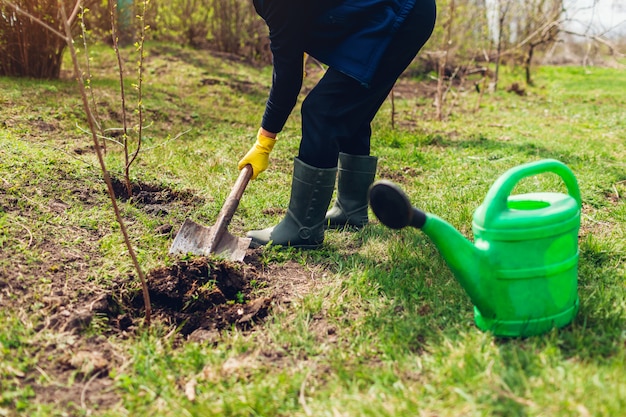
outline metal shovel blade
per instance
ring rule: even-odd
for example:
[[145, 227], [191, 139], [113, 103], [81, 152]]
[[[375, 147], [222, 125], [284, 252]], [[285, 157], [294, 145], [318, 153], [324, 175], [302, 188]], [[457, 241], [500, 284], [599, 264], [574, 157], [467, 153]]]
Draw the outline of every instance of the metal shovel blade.
[[235, 184], [221, 210], [215, 225], [208, 227], [200, 225], [189, 219], [185, 220], [173, 242], [169, 254], [181, 254], [208, 255], [214, 253], [236, 261], [242, 261], [251, 242], [251, 238], [238, 238], [228, 233], [227, 228], [237, 208], [243, 193], [253, 173], [252, 165], [246, 165], [242, 170]]
[[206, 256], [213, 253], [235, 261], [242, 261], [251, 242], [251, 238], [239, 238], [225, 231], [219, 240], [215, 242], [216, 227], [207, 227], [199, 224], [190, 219], [186, 219], [175, 238], [170, 249], [170, 254], [190, 254]]

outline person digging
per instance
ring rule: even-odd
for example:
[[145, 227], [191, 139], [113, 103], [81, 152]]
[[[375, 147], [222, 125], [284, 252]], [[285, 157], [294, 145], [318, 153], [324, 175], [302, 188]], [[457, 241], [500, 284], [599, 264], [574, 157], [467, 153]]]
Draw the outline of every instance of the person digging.
[[[239, 170], [249, 164], [253, 167], [252, 180], [267, 169], [271, 152], [295, 104], [302, 85], [304, 53], [329, 66], [323, 77], [306, 97], [301, 106], [301, 138], [298, 154], [294, 159], [291, 193], [287, 213], [280, 223], [273, 227], [247, 232], [253, 247], [271, 244], [301, 248], [318, 248], [323, 242], [325, 228], [361, 227], [368, 223], [367, 192], [375, 177], [378, 159], [370, 154], [371, 122], [400, 75], [408, 66], [432, 34], [436, 17], [435, 0], [253, 0], [255, 9], [268, 26], [273, 63], [272, 85], [255, 143], [238, 164]], [[337, 199], [328, 211], [334, 190], [337, 181]]]

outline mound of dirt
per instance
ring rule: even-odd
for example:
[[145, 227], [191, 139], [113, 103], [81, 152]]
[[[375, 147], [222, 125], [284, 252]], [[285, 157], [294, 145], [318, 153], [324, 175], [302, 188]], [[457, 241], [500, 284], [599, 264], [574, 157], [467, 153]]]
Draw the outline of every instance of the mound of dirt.
[[168, 204], [177, 201], [181, 201], [187, 203], [199, 202], [201, 200], [188, 191], [177, 191], [156, 185], [139, 182], [133, 182], [131, 185], [131, 192], [129, 193], [125, 182], [117, 178], [111, 178], [111, 183], [116, 197], [123, 201], [131, 200], [134, 204], [145, 205]]
[[[147, 279], [154, 314], [178, 326], [182, 335], [186, 336], [197, 330], [215, 331], [236, 326], [245, 329], [267, 316], [271, 302], [271, 297], [267, 296], [256, 297], [252, 283], [259, 285], [259, 277], [254, 268], [245, 268], [239, 264], [209, 259], [203, 257], [190, 260], [183, 260], [171, 266], [159, 268], [149, 272]], [[136, 297], [135, 300], [143, 302], [142, 298]]]
[[[277, 293], [268, 287], [267, 278], [261, 275], [253, 265], [236, 263], [204, 257], [199, 257], [189, 260], [181, 260], [173, 265], [150, 270], [146, 276], [151, 302], [153, 320], [176, 327], [179, 334], [185, 338], [198, 341], [219, 339], [220, 330], [235, 328], [248, 331], [267, 316]], [[131, 332], [141, 326], [145, 313], [142, 291], [134, 278], [127, 278], [113, 286], [108, 292], [102, 293], [83, 304], [72, 309], [64, 309], [48, 318], [46, 327], [79, 334], [91, 325], [95, 317], [105, 318], [109, 326], [109, 333]], [[284, 301], [279, 294], [279, 301]]]
[[[315, 278], [324, 274], [323, 267], [306, 267], [293, 261], [268, 265], [261, 262], [262, 249], [248, 249], [243, 264], [201, 257], [180, 260], [173, 264], [151, 270], [146, 274], [151, 300], [153, 325], [164, 324], [173, 326], [177, 331], [170, 333], [178, 342], [197, 342], [214, 345], [220, 343], [223, 333], [235, 328], [248, 332], [260, 331], [268, 315], [288, 310], [292, 302], [313, 291], [320, 283]], [[71, 378], [76, 381], [71, 387], [33, 381], [33, 388], [39, 401], [46, 403], [67, 404], [82, 396], [88, 399], [84, 406], [106, 407], [119, 401], [118, 395], [111, 389], [114, 383], [108, 372], [122, 365], [125, 359], [108, 339], [135, 337], [145, 318], [142, 293], [136, 278], [128, 276], [119, 278], [106, 290], [96, 287], [84, 288], [84, 281], [76, 281], [70, 290], [58, 290], [43, 300], [46, 319], [36, 329], [44, 336], [33, 348], [44, 353], [38, 365], [52, 380], [65, 381]], [[325, 340], [334, 335], [334, 329], [320, 316], [314, 319], [314, 330]], [[79, 298], [71, 296], [81, 288], [85, 291]]]
[[[236, 327], [243, 330], [251, 329], [254, 324], [260, 322], [268, 315], [274, 296], [264, 291], [264, 279], [252, 265], [238, 264], [226, 261], [199, 257], [189, 260], [181, 260], [170, 266], [157, 268], [148, 272], [146, 279], [148, 284], [152, 310], [152, 319], [176, 327], [179, 333], [184, 337], [200, 341], [215, 338], [221, 330]], [[110, 291], [69, 312], [65, 310], [49, 319], [47, 327], [56, 328], [62, 331], [80, 333], [90, 325], [94, 317], [107, 317], [111, 333], [132, 331], [140, 326], [145, 316], [145, 312], [142, 292], [135, 279], [129, 278], [117, 283]]]

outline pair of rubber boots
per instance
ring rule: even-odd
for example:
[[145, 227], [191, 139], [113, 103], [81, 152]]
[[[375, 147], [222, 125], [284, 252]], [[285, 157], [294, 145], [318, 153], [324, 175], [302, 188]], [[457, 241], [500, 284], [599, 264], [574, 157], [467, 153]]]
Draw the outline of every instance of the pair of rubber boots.
[[[261, 230], [251, 231], [246, 235], [252, 239], [251, 246], [256, 247], [268, 244], [310, 249], [318, 248], [323, 242], [325, 228], [361, 227], [368, 223], [368, 207], [367, 192], [375, 177], [377, 157], [353, 155], [339, 153], [338, 168], [317, 168], [309, 165], [295, 157], [290, 201], [286, 216], [278, 225]], [[326, 212], [333, 194], [336, 180], [337, 180], [337, 198], [332, 208]]]

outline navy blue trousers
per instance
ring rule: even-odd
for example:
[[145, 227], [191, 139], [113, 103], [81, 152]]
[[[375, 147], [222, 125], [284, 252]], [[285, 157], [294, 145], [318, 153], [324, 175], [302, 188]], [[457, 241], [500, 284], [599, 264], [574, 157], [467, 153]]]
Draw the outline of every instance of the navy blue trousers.
[[418, 0], [416, 5], [392, 40], [369, 86], [365, 86], [354, 79], [329, 67], [324, 76], [306, 97], [301, 107], [302, 121], [302, 135], [298, 158], [307, 164], [319, 168], [332, 168], [337, 166], [339, 152], [355, 155], [370, 155], [371, 123], [398, 78], [412, 61], [431, 35], [434, 25], [436, 8], [434, 0]]

